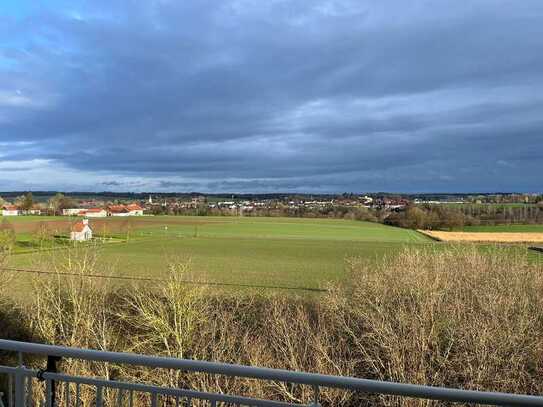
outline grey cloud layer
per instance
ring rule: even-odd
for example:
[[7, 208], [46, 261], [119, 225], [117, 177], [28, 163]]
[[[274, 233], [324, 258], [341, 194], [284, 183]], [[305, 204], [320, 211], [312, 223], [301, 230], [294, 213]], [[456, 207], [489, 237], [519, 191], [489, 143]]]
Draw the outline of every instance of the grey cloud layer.
[[[0, 31], [0, 161], [46, 160], [53, 166], [112, 177], [100, 186], [120, 190], [134, 188], [227, 190], [236, 191], [302, 190], [327, 192], [377, 190], [425, 191], [434, 190], [543, 190], [540, 175], [543, 169], [543, 4], [539, 1], [475, 1], [466, 6], [454, 1], [416, 2], [305, 1], [246, 1], [232, 1], [152, 2], [124, 2], [117, 6], [101, 0], [62, 12], [52, 9], [17, 20], [5, 18]], [[140, 181], [118, 181], [117, 177], [138, 177]], [[47, 180], [48, 187], [55, 188], [54, 180]], [[24, 181], [24, 172], [16, 173]]]

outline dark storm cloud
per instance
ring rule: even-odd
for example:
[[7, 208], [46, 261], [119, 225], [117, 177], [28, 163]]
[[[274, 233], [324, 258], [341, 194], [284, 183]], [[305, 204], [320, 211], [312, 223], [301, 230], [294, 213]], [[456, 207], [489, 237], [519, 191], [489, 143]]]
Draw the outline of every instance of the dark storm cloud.
[[106, 181], [101, 183], [101, 185], [107, 186], [110, 187], [112, 186], [113, 187], [123, 186], [123, 183], [118, 181]]
[[[88, 177], [125, 177], [121, 180], [102, 180], [98, 184], [115, 189], [141, 188], [240, 191], [306, 190], [324, 192], [378, 190], [416, 191], [443, 190], [541, 190], [543, 118], [543, 3], [536, 1], [478, 1], [465, 5], [451, 1], [427, 2], [293, 1], [212, 1], [96, 2], [55, 7], [18, 18], [4, 17], [0, 29], [0, 161], [45, 160], [53, 171], [78, 171]], [[55, 179], [47, 179], [42, 185], [55, 188]]]

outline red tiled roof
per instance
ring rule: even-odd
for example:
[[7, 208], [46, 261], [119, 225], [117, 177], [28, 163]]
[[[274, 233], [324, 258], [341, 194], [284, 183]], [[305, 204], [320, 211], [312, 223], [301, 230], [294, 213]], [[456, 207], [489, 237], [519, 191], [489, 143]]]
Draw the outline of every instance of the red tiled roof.
[[130, 204], [126, 206], [126, 209], [130, 211], [140, 211], [144, 209], [137, 204]]
[[14, 205], [5, 205], [3, 208], [6, 210], [13, 211], [18, 210], [18, 207]]
[[72, 226], [72, 231], [75, 232], [83, 232], [83, 229], [84, 231], [86, 225], [81, 221], [76, 223]]
[[124, 213], [128, 212], [128, 209], [123, 205], [113, 205], [108, 208], [111, 213]]

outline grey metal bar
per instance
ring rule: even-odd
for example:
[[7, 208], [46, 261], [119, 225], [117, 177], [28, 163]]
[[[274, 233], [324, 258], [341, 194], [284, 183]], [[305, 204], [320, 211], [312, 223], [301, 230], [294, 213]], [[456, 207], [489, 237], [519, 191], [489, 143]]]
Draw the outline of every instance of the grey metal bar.
[[502, 393], [477, 391], [398, 383], [348, 377], [333, 376], [310, 373], [219, 363], [132, 354], [100, 351], [4, 340], [0, 340], [0, 349], [29, 353], [87, 360], [100, 361], [160, 368], [202, 372], [229, 376], [286, 382], [359, 391], [373, 393], [457, 402], [517, 406], [543, 406], [543, 397]]
[[152, 392], [151, 395], [151, 407], [157, 407], [157, 398], [158, 396], [156, 392]]
[[70, 407], [70, 382], [65, 382], [64, 385], [64, 404], [66, 407]]
[[103, 389], [102, 385], [97, 385], [96, 388], [96, 407], [102, 407], [103, 403]]
[[122, 399], [124, 390], [122, 389], [118, 389], [117, 391], [116, 404], [114, 404], [118, 407], [121, 407], [122, 405]]
[[24, 377], [22, 372], [18, 371], [15, 375], [15, 406], [18, 407], [24, 407], [25, 405], [25, 394]]
[[32, 393], [33, 388], [32, 383], [32, 379], [31, 377], [27, 377], [26, 379], [27, 383], [26, 390], [26, 395], [25, 406], [30, 407], [32, 407], [33, 404]]
[[105, 387], [117, 389], [125, 389], [150, 394], [155, 393], [165, 395], [187, 397], [189, 400], [193, 398], [195, 399], [214, 400], [226, 403], [260, 406], [265, 407], [297, 407], [301, 405], [297, 404], [287, 403], [282, 402], [245, 397], [204, 392], [192, 390], [163, 387], [144, 384], [105, 380], [86, 377], [72, 376], [61, 374], [44, 372], [43, 377], [49, 379], [59, 381], [69, 381], [73, 383], [79, 383], [99, 387]]
[[46, 407], [54, 407], [52, 406], [53, 402], [53, 389], [52, 382], [50, 379], [46, 379], [46, 398], [45, 403]]
[[[0, 373], [11, 375], [16, 373], [18, 369], [17, 367], [1, 366], [0, 367]], [[8, 377], [9, 379], [9, 376]]]
[[80, 392], [80, 383], [76, 383], [76, 396], [75, 394], [76, 402], [76, 407], [80, 407], [81, 403]]
[[13, 407], [14, 402], [13, 399], [13, 378], [18, 369], [15, 369], [14, 373], [8, 375], [8, 407]]
[[315, 385], [317, 386], [313, 386], [313, 404], [310, 406], [317, 407], [320, 405], [319, 400], [319, 386]]

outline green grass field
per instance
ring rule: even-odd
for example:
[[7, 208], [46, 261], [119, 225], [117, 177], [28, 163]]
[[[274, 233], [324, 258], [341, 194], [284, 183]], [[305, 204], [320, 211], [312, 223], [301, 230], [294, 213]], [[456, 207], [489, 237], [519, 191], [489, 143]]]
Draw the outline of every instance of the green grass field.
[[[113, 266], [117, 275], [136, 277], [165, 277], [169, 262], [178, 260], [191, 262], [193, 272], [190, 278], [197, 281], [276, 288], [282, 287], [315, 289], [323, 287], [329, 282], [337, 282], [345, 279], [347, 258], [360, 256], [372, 261], [393, 253], [406, 245], [417, 244], [433, 244], [430, 240], [417, 232], [373, 223], [342, 220], [320, 219], [263, 218], [205, 217], [132, 217], [128, 242], [99, 244], [100, 258], [105, 270]], [[28, 253], [28, 242], [25, 246], [26, 252], [13, 255], [9, 264], [14, 267], [35, 268], [41, 256], [53, 256], [57, 253], [49, 251]], [[19, 222], [65, 221], [65, 218], [20, 217], [9, 219], [16, 228]], [[106, 219], [107, 228], [126, 219]], [[31, 239], [31, 232], [22, 233], [20, 244]], [[27, 285], [28, 275], [21, 276], [20, 284]], [[125, 236], [122, 232], [111, 233], [119, 238]], [[103, 227], [103, 223], [95, 228], [95, 234]]]
[[[166, 276], [169, 263], [179, 261], [191, 263], [191, 274], [187, 279], [194, 281], [230, 285], [234, 287], [251, 286], [256, 289], [293, 289], [297, 292], [305, 292], [297, 289], [323, 289], [327, 284], [346, 281], [349, 258], [362, 257], [371, 263], [411, 245], [439, 245], [415, 231], [387, 226], [375, 223], [329, 219], [206, 217], [177, 217], [159, 216], [135, 218], [110, 218], [90, 221], [95, 233], [115, 237], [113, 241], [96, 245], [100, 255], [100, 273], [113, 269], [113, 275], [135, 278], [149, 278], [160, 279]], [[55, 225], [67, 222], [67, 218], [15, 217], [9, 219], [15, 228], [25, 231], [18, 234], [18, 246], [9, 263], [13, 267], [35, 269], [43, 266], [42, 258], [60, 256], [66, 249], [66, 242], [59, 241], [40, 251], [33, 240], [33, 226], [45, 221]], [[16, 282], [18, 288], [13, 292], [24, 292], [33, 275], [20, 273]], [[535, 260], [539, 259], [536, 254], [530, 254]]]
[[328, 219], [265, 218], [211, 217], [165, 217], [159, 217], [134, 219], [138, 223], [135, 237], [197, 237], [247, 239], [320, 240], [342, 241], [420, 243], [427, 241], [426, 237], [414, 231], [390, 227], [375, 223]]

